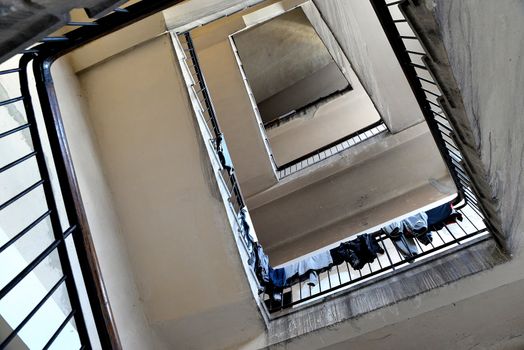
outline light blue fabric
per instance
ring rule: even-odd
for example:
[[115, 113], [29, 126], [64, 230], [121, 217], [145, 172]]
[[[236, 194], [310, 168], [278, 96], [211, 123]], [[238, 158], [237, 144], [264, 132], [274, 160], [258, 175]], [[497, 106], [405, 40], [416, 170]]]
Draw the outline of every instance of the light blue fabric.
[[316, 272], [327, 269], [333, 262], [331, 255], [329, 251], [325, 251], [320, 253], [289, 264], [284, 267], [286, 278], [289, 279], [298, 276], [300, 277], [308, 274], [308, 284], [315, 286], [318, 282], [318, 276]]
[[403, 231], [403, 223], [400, 221], [389, 224], [383, 227], [383, 230], [388, 234], [394, 233], [397, 228], [399, 233]]
[[407, 229], [411, 231], [420, 232], [418, 231], [422, 230], [426, 231], [428, 227], [428, 217], [426, 213], [425, 212], [421, 212], [417, 214], [416, 214], [405, 219], [403, 222]]
[[418, 254], [419, 252], [416, 244], [413, 237], [409, 237], [403, 234], [400, 238], [392, 239], [393, 242], [402, 255], [407, 258], [412, 257]]

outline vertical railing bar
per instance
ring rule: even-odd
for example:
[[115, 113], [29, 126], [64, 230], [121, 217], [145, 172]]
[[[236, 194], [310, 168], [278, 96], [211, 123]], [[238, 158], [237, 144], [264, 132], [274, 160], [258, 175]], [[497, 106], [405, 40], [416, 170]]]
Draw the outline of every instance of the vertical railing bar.
[[447, 226], [448, 225], [444, 225], [444, 229], [452, 236], [454, 241], [457, 241], [457, 238], [455, 236]]
[[[475, 230], [479, 231], [479, 228], [472, 222], [474, 221], [471, 221], [467, 215], [466, 216], [462, 210], [460, 210], [460, 212], [464, 218], [466, 218], [471, 224], [475, 229]], [[482, 220], [482, 217], [481, 218]]]
[[390, 264], [390, 268], [391, 266], [394, 271], [395, 269], [394, 265], [393, 267], [393, 262], [389, 254], [389, 252], [384, 242], [384, 239], [381, 239], [380, 241], [382, 244], [384, 250], [389, 261]]

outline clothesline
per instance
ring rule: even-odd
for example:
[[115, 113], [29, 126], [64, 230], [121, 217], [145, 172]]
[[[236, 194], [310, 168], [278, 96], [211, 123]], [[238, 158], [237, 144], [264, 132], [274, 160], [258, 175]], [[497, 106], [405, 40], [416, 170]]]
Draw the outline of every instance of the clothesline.
[[264, 253], [263, 248], [255, 242], [255, 272], [262, 288], [261, 292], [268, 294], [272, 300], [279, 301], [282, 296], [283, 289], [290, 286], [298, 281], [307, 280], [310, 286], [315, 286], [318, 282], [318, 274], [344, 262], [349, 263], [353, 269], [359, 270], [376, 259], [377, 255], [385, 252], [375, 239], [384, 235], [391, 240], [398, 251], [405, 257], [407, 262], [411, 262], [419, 253], [415, 239], [424, 245], [432, 244], [432, 231], [441, 229], [448, 224], [462, 219], [461, 215], [454, 210], [451, 203], [447, 203], [425, 212], [421, 212], [399, 221], [389, 224], [374, 232], [361, 234], [354, 238], [341, 243], [336, 247], [285, 265], [275, 269], [270, 265], [268, 256]]

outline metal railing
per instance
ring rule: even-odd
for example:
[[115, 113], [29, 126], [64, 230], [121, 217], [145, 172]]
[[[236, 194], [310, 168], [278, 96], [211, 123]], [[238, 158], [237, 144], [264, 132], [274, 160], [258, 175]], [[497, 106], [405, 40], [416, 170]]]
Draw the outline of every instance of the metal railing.
[[279, 302], [274, 302], [266, 295], [265, 300], [271, 312], [293, 307], [343, 289], [353, 287], [382, 275], [408, 268], [412, 262], [422, 260], [473, 239], [480, 237], [491, 238], [489, 222], [487, 222], [473, 190], [469, 174], [464, 165], [461, 153], [454, 140], [455, 135], [447, 116], [438, 102], [442, 92], [422, 59], [426, 53], [417, 36], [410, 27], [398, 6], [403, 1], [370, 0], [420, 107], [441, 155], [447, 166], [458, 191], [457, 201], [459, 212], [464, 216], [465, 222], [446, 226], [441, 230], [435, 231], [435, 239], [427, 248], [415, 241], [421, 253], [413, 257], [405, 258], [382, 231], [372, 233], [384, 250], [384, 254], [361, 270], [354, 270], [348, 265], [335, 266], [320, 274], [318, 286], [311, 288], [304, 282], [299, 282], [284, 289]]
[[315, 164], [355, 146], [372, 137], [388, 131], [388, 129], [384, 122], [381, 120], [366, 127], [341, 139], [335, 141], [312, 152], [306, 154], [292, 161], [277, 167], [277, 175], [279, 179], [282, 179]]
[[[0, 102], [0, 109], [17, 105], [23, 112], [25, 118], [11, 128], [0, 131], [0, 142], [27, 132], [31, 147], [26, 154], [15, 155], [0, 165], [0, 176], [15, 177], [15, 170], [33, 162], [34, 181], [19, 189], [9, 182], [4, 186], [14, 192], [0, 204], [0, 214], [9, 215], [9, 209], [16, 205], [22, 205], [32, 194], [39, 193], [43, 211], [33, 216], [28, 215], [20, 220], [21, 227], [0, 245], [0, 254], [5, 254], [40, 225], [48, 224], [53, 239], [24, 266], [13, 274], [0, 288], [0, 302], [7, 302], [32, 272], [55, 253], [58, 258], [61, 274], [38, 300], [28, 307], [27, 313], [13, 326], [12, 332], [0, 341], [0, 349], [6, 348], [37, 315], [61, 287], [65, 289], [69, 306], [62, 321], [57, 323], [42, 344], [42, 348], [48, 348], [66, 331], [74, 328], [80, 349], [90, 349], [92, 340], [86, 325], [86, 315], [91, 313], [102, 349], [121, 348], [105, 292], [66, 141], [65, 134], [52, 84], [50, 69], [53, 60], [89, 42], [146, 17], [178, 2], [178, 0], [141, 1], [90, 23], [68, 23], [78, 28], [60, 37], [42, 38], [42, 43], [21, 53], [19, 65], [1, 71], [0, 76], [17, 76], [20, 83], [20, 95], [10, 97]], [[404, 18], [393, 18], [389, 9], [399, 2], [387, 4], [382, 0], [371, 0], [420, 105], [435, 140], [456, 184], [463, 202], [459, 209], [466, 221], [436, 232], [436, 239], [430, 247], [419, 247], [421, 252], [415, 259], [427, 258], [449, 247], [459, 245], [488, 231], [471, 185], [468, 174], [461, 163], [462, 157], [453, 139], [453, 130], [437, 101], [440, 91], [420, 59], [425, 53], [419, 49], [406, 47], [403, 41], [417, 41], [414, 34], [400, 34], [396, 26], [406, 22]], [[286, 289], [280, 304], [268, 303], [271, 312], [299, 305], [321, 296], [354, 286], [387, 273], [399, 270], [410, 265], [383, 234], [377, 239], [387, 252], [373, 263], [358, 271], [342, 265], [321, 274], [318, 286], [310, 288], [300, 281]], [[187, 37], [185, 50], [190, 54], [195, 80], [194, 93], [199, 95], [206, 124], [214, 136], [210, 141], [222, 166], [223, 180], [230, 194], [232, 209], [240, 218], [245, 205], [234, 169], [219, 156], [229, 156], [190, 37]], [[241, 236], [248, 252], [252, 249], [252, 240], [244, 229]], [[88, 304], [82, 304], [77, 288], [81, 285], [87, 292]], [[35, 113], [36, 94], [39, 100], [45, 129]], [[30, 88], [29, 77], [31, 64], [36, 84], [36, 92]], [[81, 275], [73, 271], [75, 265], [70, 261], [73, 255], [78, 259]], [[74, 255], [65, 242], [69, 241], [74, 244]], [[58, 182], [58, 187], [51, 182], [54, 176]], [[60, 215], [60, 211], [65, 212], [65, 217]]]
[[[43, 338], [31, 337], [31, 347], [46, 349], [52, 347], [91, 349], [94, 342], [105, 349], [117, 349], [121, 346], [108, 302], [71, 160], [50, 71], [52, 62], [59, 57], [85, 44], [175, 4], [181, 0], [140, 1], [125, 8], [116, 8], [112, 13], [91, 22], [70, 22], [65, 25], [71, 30], [63, 35], [42, 38], [36, 45], [14, 56], [9, 62], [16, 62], [16, 66], [1, 68], [0, 77], [18, 83], [19, 94], [0, 101], [0, 108], [13, 116], [0, 125], [11, 125], [0, 133], [0, 146], [5, 150], [0, 165], [3, 189], [0, 216], [3, 229], [9, 228], [17, 231], [7, 233], [0, 243], [0, 258], [8, 260], [6, 266], [2, 266], [2, 281], [0, 287], [0, 310], [11, 331], [0, 340], [0, 349], [7, 348], [39, 321], [38, 335]], [[26, 259], [16, 259], [19, 253], [16, 246], [34, 244], [45, 242], [44, 246], [32, 247], [39, 250]], [[44, 284], [39, 282], [43, 270], [50, 264], [56, 267], [53, 271], [54, 280], [46, 282], [42, 288], [34, 288]], [[27, 145], [27, 152], [19, 154], [13, 151], [14, 143]], [[56, 315], [64, 314], [62, 319], [50, 321], [49, 307], [55, 307]], [[93, 334], [87, 325], [87, 318], [96, 326]], [[6, 321], [5, 317], [13, 308], [17, 309]], [[40, 208], [37, 214], [33, 208]]]
[[251, 262], [253, 261], [255, 245], [254, 238], [254, 229], [250, 222], [249, 216], [232, 161], [227, 147], [227, 143], [221, 130], [216, 114], [210, 93], [207, 86], [191, 36], [189, 32], [185, 32], [175, 36], [175, 45], [179, 45], [180, 49], [179, 58], [183, 73], [187, 73], [186, 82], [189, 82], [188, 88], [195, 112], [198, 121], [202, 121], [204, 125], [203, 138], [211, 144], [211, 156], [215, 158], [218, 164], [220, 164], [218, 177], [221, 185], [223, 185], [227, 193], [228, 204], [228, 208], [235, 219], [238, 233], [246, 253], [249, 257]]
[[[411, 86], [441, 154], [458, 189], [458, 196], [455, 201], [456, 208], [465, 221], [445, 226], [440, 230], [434, 230], [434, 240], [425, 247], [415, 240], [419, 252], [416, 255], [405, 257], [382, 231], [372, 232], [385, 253], [359, 271], [351, 268], [347, 263], [333, 267], [319, 274], [319, 282], [314, 288], [301, 279], [284, 288], [277, 303], [269, 295], [263, 294], [262, 298], [269, 312], [276, 312], [297, 306], [340, 291], [353, 288], [376, 279], [414, 266], [413, 262], [428, 259], [450, 248], [458, 246], [467, 246], [466, 242], [482, 237], [486, 239], [490, 237], [488, 227], [471, 189], [468, 175], [461, 163], [462, 157], [454, 141], [451, 127], [437, 101], [440, 94], [438, 87], [429, 74], [416, 75], [420, 71], [425, 71], [422, 62], [412, 61], [410, 54], [416, 58], [424, 55], [421, 47], [408, 49], [403, 45], [402, 40], [416, 40], [414, 33], [402, 34], [390, 27], [400, 25], [406, 20], [391, 17], [388, 7], [397, 5], [398, 1], [388, 5], [382, 0], [372, 1], [373, 4], [390, 40], [396, 40], [393, 46], [396, 56], [402, 58], [401, 65]], [[282, 167], [278, 178], [283, 178], [357, 144], [372, 136], [388, 130], [381, 121], [365, 130], [349, 136]], [[216, 140], [222, 137], [206, 84], [201, 72], [189, 32], [182, 36], [185, 40], [185, 51], [189, 54], [191, 63], [188, 67], [195, 82], [193, 89], [205, 111], [208, 128], [214, 131]], [[238, 189], [238, 181], [234, 178], [231, 193]]]
[[318, 283], [314, 286], [309, 285], [307, 279], [295, 280], [293, 284], [284, 288], [277, 302], [268, 295], [264, 295], [264, 300], [270, 313], [272, 313], [298, 306], [341, 291], [357, 288], [367, 282], [372, 282], [381, 277], [386, 277], [390, 275], [414, 267], [413, 263], [422, 261], [453, 247], [466, 246], [468, 241], [481, 237], [490, 238], [483, 217], [479, 216], [465, 201], [460, 201], [454, 209], [462, 215], [463, 221], [458, 221], [454, 224], [446, 225], [440, 230], [433, 230], [433, 241], [427, 245], [422, 245], [418, 240], [414, 239], [418, 253], [408, 256], [400, 250], [382, 230], [369, 233], [375, 237], [379, 245], [384, 251], [371, 263], [366, 264], [362, 269], [358, 270], [351, 267], [347, 262], [331, 267], [325, 271], [318, 273]]
[[423, 59], [427, 54], [417, 36], [413, 31], [398, 6], [405, 0], [398, 1], [370, 0], [373, 7], [403, 71], [414, 95], [419, 105], [441, 155], [447, 166], [461, 197], [465, 198], [467, 202], [480, 216], [484, 217], [473, 190], [470, 177], [464, 165], [461, 153], [454, 140], [455, 134], [452, 126], [445, 112], [439, 104], [439, 99], [442, 95], [440, 88], [425, 64]]

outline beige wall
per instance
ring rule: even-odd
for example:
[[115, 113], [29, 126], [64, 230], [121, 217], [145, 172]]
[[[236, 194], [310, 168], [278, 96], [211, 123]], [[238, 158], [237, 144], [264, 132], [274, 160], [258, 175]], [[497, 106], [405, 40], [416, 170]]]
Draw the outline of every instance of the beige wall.
[[[349, 135], [379, 120], [379, 115], [347, 58], [316, 7], [312, 2], [305, 2], [301, 6], [308, 19], [321, 39], [341, 71], [352, 86], [352, 90], [344, 95], [331, 100], [317, 108], [313, 108], [304, 115], [280, 126], [267, 131], [267, 135], [277, 164], [282, 165]], [[253, 16], [259, 12], [267, 16], [270, 11], [263, 9], [250, 16]], [[279, 9], [273, 9], [273, 15], [277, 14]]]
[[[333, 62], [301, 80], [284, 90], [259, 103], [258, 106], [262, 119], [266, 122], [273, 120], [286, 114], [294, 110], [298, 110], [315, 102], [318, 106], [318, 100], [345, 89], [350, 88], [347, 80], [341, 72], [339, 67]], [[325, 103], [325, 100], [319, 103]]]
[[313, 0], [345, 53], [350, 61], [352, 66], [380, 114], [392, 132], [400, 131], [419, 122], [423, 119], [421, 112], [381, 26], [369, 1], [355, 0]]
[[380, 120], [380, 117], [363, 89], [354, 89], [324, 104], [307, 112], [303, 117], [296, 118], [277, 127], [266, 130], [271, 145], [275, 160], [278, 165], [283, 165], [300, 157], [347, 136]]
[[257, 102], [259, 103], [288, 88], [330, 64], [333, 60], [320, 38], [302, 10], [298, 8], [289, 11], [268, 21], [251, 27], [233, 36], [244, 69]]
[[[258, 127], [254, 110], [250, 102], [236, 62], [230, 46], [227, 42], [227, 36], [246, 27], [246, 23], [254, 23], [271, 17], [302, 3], [302, 1], [290, 1], [279, 3], [268, 1], [260, 5], [206, 25], [192, 31], [194, 42], [215, 106], [222, 128], [229, 142], [229, 146], [245, 195], [248, 197], [269, 187], [274, 183], [268, 159]], [[344, 97], [323, 106], [306, 118], [297, 119], [283, 127], [270, 130], [267, 135], [277, 164], [281, 165], [348, 135], [378, 120], [379, 116], [347, 59], [314, 6], [308, 2], [304, 11], [331, 54], [354, 89]]]
[[166, 27], [162, 13], [157, 13], [122, 29], [114, 33], [112, 33], [81, 47], [70, 54], [70, 62], [75, 72], [78, 72], [121, 52], [140, 44], [164, 32]]
[[[124, 52], [81, 72], [78, 78], [87, 97], [91, 123], [100, 152], [102, 167], [111, 191], [138, 290], [149, 323], [166, 343], [190, 349], [220, 348], [224, 345], [247, 340], [254, 330], [260, 330], [260, 319], [240, 261], [238, 253], [208, 158], [188, 102], [186, 90], [175, 60], [169, 36], [165, 35]], [[230, 320], [227, 324], [238, 331], [217, 340], [221, 318]], [[241, 316], [234, 312], [239, 308], [245, 310]], [[242, 329], [242, 324], [249, 324], [252, 328]], [[199, 338], [202, 332], [209, 336]]]
[[[499, 2], [467, 0], [443, 0], [430, 3], [422, 2], [421, 7], [430, 4], [440, 25], [440, 29], [451, 65], [466, 108], [492, 191], [512, 253], [510, 261], [446, 285], [355, 318], [285, 342], [286, 349], [342, 349], [367, 347], [371, 349], [394, 348], [418, 349], [422, 347], [429, 349], [520, 349], [524, 347], [523, 331], [524, 327], [523, 288], [524, 274], [523, 235], [524, 210], [521, 198], [524, 185], [522, 167], [523, 101], [521, 97], [524, 91], [523, 47], [514, 43], [520, 42], [524, 34], [523, 7], [520, 1], [507, 0]], [[311, 315], [316, 323], [329, 320], [340, 310], [334, 309], [323, 318], [318, 314]], [[351, 294], [342, 309], [357, 308], [360, 301]], [[482, 259], [488, 260], [497, 256], [493, 249]], [[457, 264], [450, 272], [463, 271], [464, 266]], [[396, 278], [384, 282], [403, 283]], [[477, 253], [473, 252], [471, 259], [475, 262]], [[386, 294], [396, 295], [395, 288]]]
[[156, 343], [145, 314], [143, 304], [140, 298], [130, 263], [130, 257], [126, 248], [127, 244], [114, 204], [110, 187], [105, 176], [105, 170], [101, 161], [99, 144], [93, 131], [86, 99], [86, 93], [81, 86], [66, 56], [55, 63], [51, 69], [69, 144], [87, 216], [105, 284], [123, 347], [127, 349], [154, 348]]
[[308, 253], [350, 236], [447, 197], [455, 192], [455, 188], [428, 129], [425, 124], [420, 124], [397, 134], [377, 136], [343, 152], [329, 161], [322, 162], [305, 174], [287, 179], [271, 189], [253, 198], [248, 202], [259, 239], [269, 253], [272, 262], [279, 264]]
[[[267, 188], [276, 183], [276, 177], [273, 170], [255, 114], [229, 41], [228, 36], [244, 27], [244, 23], [240, 14], [235, 14], [229, 17], [221, 19], [191, 31], [192, 36], [196, 50], [214, 105], [222, 131], [228, 141], [228, 145], [243, 192], [245, 196], [250, 196]], [[253, 11], [256, 7], [247, 11]]]

